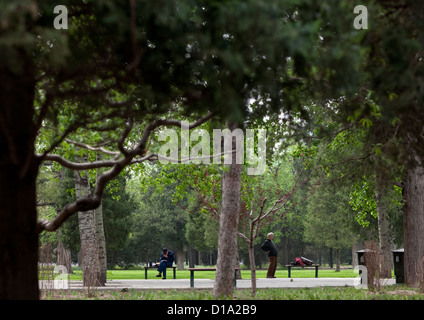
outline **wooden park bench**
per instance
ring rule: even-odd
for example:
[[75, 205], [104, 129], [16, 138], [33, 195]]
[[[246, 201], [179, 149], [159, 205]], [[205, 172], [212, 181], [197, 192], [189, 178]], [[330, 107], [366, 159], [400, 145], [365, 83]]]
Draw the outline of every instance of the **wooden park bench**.
[[[150, 269], [156, 269], [159, 267], [156, 265], [154, 266], [144, 266], [145, 272], [145, 279], [147, 279], [147, 270]], [[173, 270], [173, 279], [176, 279], [176, 270], [177, 266], [173, 266], [171, 267], [166, 267], [168, 268], [172, 268]]]
[[291, 268], [310, 268], [314, 267], [315, 269], [315, 278], [318, 278], [318, 270], [320, 265], [306, 265], [302, 266], [298, 265], [286, 265], [284, 266], [288, 268], [288, 278], [291, 278]]
[[[216, 268], [188, 268], [186, 269], [190, 271], [190, 287], [194, 287], [194, 272], [197, 271], [216, 271]], [[241, 269], [238, 268], [235, 268], [234, 286], [235, 287], [236, 287], [237, 271]]]

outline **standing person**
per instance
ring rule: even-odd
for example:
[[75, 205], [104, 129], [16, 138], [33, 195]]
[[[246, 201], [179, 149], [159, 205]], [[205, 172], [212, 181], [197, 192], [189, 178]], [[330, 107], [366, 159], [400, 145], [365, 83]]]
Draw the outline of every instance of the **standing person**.
[[157, 269], [159, 273], [155, 276], [157, 277], [161, 277], [163, 272], [163, 278], [161, 279], [166, 279], [166, 268], [168, 267], [172, 267], [174, 260], [174, 255], [173, 251], [166, 249], [168, 248], [164, 248], [163, 247], [161, 256], [159, 260], [160, 262], [158, 269]]
[[277, 248], [272, 240], [274, 236], [275, 235], [271, 232], [272, 233], [268, 233], [267, 238], [264, 242], [261, 247], [262, 249], [263, 250], [268, 252], [269, 260], [269, 266], [267, 274], [267, 278], [276, 278], [275, 273], [277, 265], [277, 260], [278, 252]]

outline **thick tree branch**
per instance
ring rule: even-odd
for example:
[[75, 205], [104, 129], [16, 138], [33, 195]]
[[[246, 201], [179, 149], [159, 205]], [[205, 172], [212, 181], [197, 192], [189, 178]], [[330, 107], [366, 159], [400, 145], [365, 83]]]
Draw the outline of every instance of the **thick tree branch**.
[[53, 206], [57, 204], [55, 203], [48, 202], [44, 202], [42, 203], [37, 203], [36, 205], [37, 207], [48, 206]]
[[131, 117], [128, 122], [122, 135], [118, 142], [118, 148], [122, 154], [127, 155], [128, 153], [124, 146], [124, 143], [131, 131], [133, 127], [134, 121], [132, 117]]
[[[127, 166], [135, 161], [140, 162], [148, 160], [157, 155], [151, 154], [143, 158], [145, 151], [145, 146], [150, 135], [157, 127], [162, 126], [174, 125], [178, 120], [168, 119], [163, 120], [156, 120], [149, 124], [145, 129], [141, 139], [135, 148], [125, 153], [123, 157], [117, 160], [105, 161], [97, 161], [90, 164], [84, 163], [79, 164], [71, 162], [57, 155], [45, 155], [43, 160], [51, 160], [56, 161], [69, 168], [76, 170], [83, 170], [86, 168], [94, 168], [104, 167], [109, 165], [112, 167], [107, 171], [98, 175], [94, 191], [92, 195], [80, 199], [65, 206], [52, 221], [42, 220], [38, 222], [38, 228], [37, 232], [40, 233], [44, 230], [49, 231], [55, 231], [72, 215], [78, 212], [82, 212], [95, 209], [100, 205], [103, 193], [107, 183], [117, 177], [122, 171]], [[211, 113], [195, 122], [189, 126], [193, 128], [209, 120], [212, 116]], [[133, 159], [140, 155], [141, 159]]]
[[251, 242], [249, 238], [246, 237], [246, 235], [240, 232], [237, 232], [237, 235], [248, 243], [249, 243]]
[[87, 162], [79, 163], [70, 161], [64, 158], [59, 155], [53, 154], [49, 154], [43, 157], [43, 161], [52, 161], [56, 162], [69, 169], [74, 170], [79, 170], [77, 171], [84, 170], [95, 169], [100, 168], [111, 167], [117, 164], [119, 160], [104, 160], [91, 162]]
[[109, 155], [118, 156], [120, 155], [120, 152], [115, 151], [111, 151], [104, 148], [100, 146], [93, 146], [75, 141], [68, 139], [64, 139], [64, 141], [79, 147], [85, 149], [96, 152], [101, 152]]

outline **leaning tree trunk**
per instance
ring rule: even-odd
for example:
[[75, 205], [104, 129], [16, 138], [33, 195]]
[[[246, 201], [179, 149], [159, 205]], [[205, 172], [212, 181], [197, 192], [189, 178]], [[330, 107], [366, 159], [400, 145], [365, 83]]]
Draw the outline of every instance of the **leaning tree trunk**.
[[[218, 246], [218, 251], [217, 268], [214, 287], [214, 297], [227, 296], [231, 296], [234, 290], [234, 282], [236, 261], [237, 249], [237, 232], [240, 208], [240, 196], [241, 174], [241, 164], [236, 164], [236, 155], [232, 157], [232, 164], [226, 165], [222, 177], [222, 203], [219, 223]], [[230, 130], [234, 129], [230, 127]]]
[[16, 50], [16, 63], [20, 63], [21, 71], [8, 69], [7, 63], [0, 64], [0, 204], [0, 299], [39, 299], [38, 274], [38, 236], [36, 230], [36, 180], [39, 164], [34, 155], [34, 143], [36, 131], [34, 124], [34, 112], [33, 108], [35, 83], [32, 65], [24, 52]]
[[[420, 264], [421, 260], [424, 256], [424, 243], [423, 239], [424, 231], [424, 172], [421, 160], [416, 156], [414, 156], [415, 165], [408, 168], [404, 186], [404, 198], [405, 202], [404, 209], [404, 261], [405, 283], [411, 287], [418, 287], [420, 283], [420, 274], [422, 269]], [[414, 152], [410, 152], [411, 156], [416, 154]]]
[[[81, 247], [81, 260], [83, 276], [83, 285], [87, 287], [99, 286], [100, 282], [100, 268], [99, 253], [96, 228], [96, 209], [83, 212], [78, 212], [78, 218]], [[74, 173], [76, 194], [76, 198], [79, 199], [84, 197], [90, 194], [90, 186], [88, 174], [85, 172], [79, 172], [75, 171]]]
[[375, 174], [375, 195], [377, 207], [378, 221], [379, 245], [379, 249], [381, 254], [382, 260], [380, 278], [391, 278], [392, 260], [392, 252], [391, 254], [392, 243], [390, 233], [389, 220], [387, 210], [387, 202], [388, 186], [387, 181], [383, 180], [382, 172], [376, 169]]

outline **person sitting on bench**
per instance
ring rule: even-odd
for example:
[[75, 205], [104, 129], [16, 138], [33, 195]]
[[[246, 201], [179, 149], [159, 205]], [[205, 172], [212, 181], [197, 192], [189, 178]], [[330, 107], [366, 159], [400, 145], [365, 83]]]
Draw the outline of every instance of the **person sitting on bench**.
[[163, 278], [161, 279], [166, 279], [166, 268], [168, 267], [172, 267], [174, 260], [174, 255], [173, 251], [166, 249], [168, 248], [164, 248], [163, 247], [161, 256], [159, 260], [160, 262], [158, 269], [157, 269], [159, 273], [155, 276], [157, 277], [161, 277], [163, 272]]

